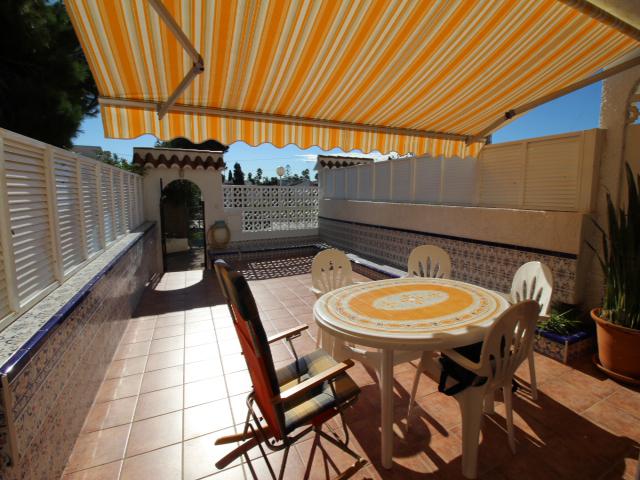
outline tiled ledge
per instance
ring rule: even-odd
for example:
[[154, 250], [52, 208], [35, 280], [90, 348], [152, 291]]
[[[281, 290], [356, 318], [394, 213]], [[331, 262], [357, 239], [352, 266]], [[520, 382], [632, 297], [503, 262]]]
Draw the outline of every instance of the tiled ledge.
[[124, 255], [155, 225], [151, 222], [147, 222], [119, 239], [105, 251], [99, 255], [32, 308], [26, 312], [0, 333], [0, 374], [5, 374], [10, 377], [29, 359], [30, 355], [39, 345], [53, 328], [64, 320], [79, 302], [86, 297], [98, 281], [113, 268], [120, 258]]

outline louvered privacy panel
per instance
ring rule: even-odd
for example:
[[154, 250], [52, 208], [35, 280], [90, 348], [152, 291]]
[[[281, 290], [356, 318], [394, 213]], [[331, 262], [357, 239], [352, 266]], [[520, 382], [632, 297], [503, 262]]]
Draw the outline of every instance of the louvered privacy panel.
[[405, 203], [418, 203], [513, 208], [558, 211], [571, 211], [590, 212], [593, 201], [593, 180], [603, 134], [600, 129], [584, 131], [485, 146], [480, 153], [479, 158], [448, 158], [423, 156], [388, 160], [342, 168], [323, 169], [318, 173], [323, 198]]
[[71, 275], [116, 238], [142, 223], [142, 184], [139, 176], [106, 164], [71, 153], [0, 128], [0, 329], [5, 326]]

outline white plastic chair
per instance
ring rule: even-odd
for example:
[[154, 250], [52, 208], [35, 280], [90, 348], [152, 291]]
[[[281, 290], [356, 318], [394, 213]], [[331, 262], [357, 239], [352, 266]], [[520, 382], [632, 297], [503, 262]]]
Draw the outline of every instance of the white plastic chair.
[[[535, 300], [539, 305], [540, 309], [539, 316], [547, 316], [550, 305], [550, 301], [553, 289], [553, 277], [549, 268], [544, 264], [538, 261], [533, 261], [524, 264], [517, 271], [514, 276], [510, 293], [510, 302], [514, 304], [524, 300]], [[533, 342], [528, 357], [530, 376], [531, 396], [533, 400], [537, 400], [538, 396], [534, 359]]]
[[315, 256], [312, 262], [312, 292], [319, 297], [326, 293], [341, 287], [353, 284], [352, 271], [351, 262], [344, 252], [337, 249], [328, 249], [320, 252]]
[[441, 248], [433, 245], [422, 245], [413, 249], [408, 258], [408, 267], [407, 276], [438, 278], [449, 278], [451, 274], [451, 261], [447, 252]]
[[[499, 317], [484, 338], [480, 357], [477, 363], [453, 350], [441, 352], [459, 365], [481, 377], [485, 377], [486, 381], [482, 385], [470, 386], [454, 396], [460, 406], [462, 418], [462, 439], [463, 445], [462, 472], [465, 478], [477, 478], [477, 457], [480, 431], [483, 415], [484, 397], [501, 387], [503, 393], [506, 415], [506, 421], [510, 448], [515, 454], [515, 440], [513, 424], [512, 399], [512, 382], [515, 371], [527, 356], [532, 344], [539, 308], [535, 301], [528, 300], [512, 306]], [[414, 382], [409, 405], [409, 412], [414, 402], [419, 378], [422, 372], [426, 371], [435, 379], [439, 378], [441, 368], [439, 362], [433, 360], [432, 352], [424, 352], [420, 361]]]

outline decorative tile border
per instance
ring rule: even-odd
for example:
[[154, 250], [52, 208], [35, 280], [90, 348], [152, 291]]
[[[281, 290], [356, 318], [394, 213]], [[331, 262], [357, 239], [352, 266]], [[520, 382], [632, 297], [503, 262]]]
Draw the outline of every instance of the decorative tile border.
[[473, 240], [375, 226], [337, 220], [321, 217], [319, 221], [319, 231], [321, 240], [331, 245], [383, 264], [387, 264], [405, 271], [408, 257], [412, 249], [421, 244], [433, 244], [445, 249], [450, 255], [452, 262], [452, 277], [498, 291], [509, 292], [515, 271], [523, 264], [529, 261], [538, 260], [548, 265], [554, 276], [554, 289], [553, 300], [569, 303], [576, 303], [575, 280], [577, 261], [576, 256], [507, 245], [491, 244]]
[[52, 316], [43, 335], [30, 348], [29, 352], [11, 364], [2, 375], [4, 387], [1, 392], [5, 400], [0, 408], [0, 443], [4, 461], [0, 468], [0, 478], [17, 479], [56, 478], [60, 476], [102, 379], [120, 339], [147, 282], [152, 275], [157, 248], [155, 235], [150, 225], [112, 248], [109, 260], [105, 259], [96, 267], [94, 277], [83, 276], [84, 284], [77, 294], [56, 299], [63, 302], [63, 307]]
[[565, 336], [557, 335], [547, 332], [537, 332], [534, 341], [534, 350], [544, 355], [566, 364], [571, 363], [580, 358], [591, 354], [596, 350], [595, 334], [583, 332], [570, 336]]

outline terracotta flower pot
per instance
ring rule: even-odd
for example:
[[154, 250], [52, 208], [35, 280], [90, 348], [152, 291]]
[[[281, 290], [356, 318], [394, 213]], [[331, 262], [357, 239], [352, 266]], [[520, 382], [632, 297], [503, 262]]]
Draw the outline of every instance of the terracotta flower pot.
[[591, 311], [591, 316], [596, 323], [598, 350], [599, 361], [605, 369], [621, 377], [625, 377], [636, 381], [640, 380], [640, 330], [631, 329], [614, 324], [600, 317], [601, 309], [597, 308]]

